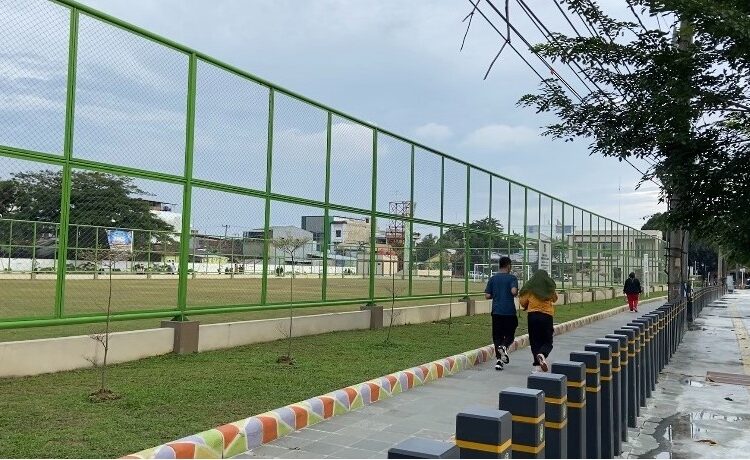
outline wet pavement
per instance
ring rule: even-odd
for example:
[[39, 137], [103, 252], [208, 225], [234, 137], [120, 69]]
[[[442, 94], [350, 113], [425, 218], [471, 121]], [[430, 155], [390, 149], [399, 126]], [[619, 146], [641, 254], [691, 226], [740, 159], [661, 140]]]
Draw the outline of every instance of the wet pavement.
[[750, 291], [736, 291], [704, 309], [686, 335], [672, 361], [664, 370], [656, 390], [638, 421], [638, 429], [631, 429], [628, 443], [624, 445], [624, 458], [750, 458], [750, 387], [710, 382], [706, 377], [707, 371], [750, 375], [750, 340], [747, 333], [750, 328]]

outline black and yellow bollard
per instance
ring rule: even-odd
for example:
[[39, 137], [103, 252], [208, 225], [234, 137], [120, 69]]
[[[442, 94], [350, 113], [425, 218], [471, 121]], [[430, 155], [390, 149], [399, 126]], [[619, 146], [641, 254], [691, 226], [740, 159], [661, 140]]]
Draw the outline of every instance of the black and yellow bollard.
[[619, 344], [619, 365], [620, 369], [618, 373], [619, 375], [619, 392], [620, 410], [619, 414], [621, 439], [622, 443], [627, 442], [627, 433], [629, 409], [628, 402], [628, 395], [629, 391], [628, 384], [629, 359], [628, 354], [628, 335], [614, 333], [605, 335], [605, 338], [618, 340]]
[[459, 449], [455, 444], [448, 442], [430, 439], [416, 438], [410, 438], [389, 449], [387, 458], [392, 459], [459, 459]]
[[621, 327], [620, 330], [625, 331], [629, 330], [633, 332], [633, 340], [631, 345], [629, 338], [629, 352], [632, 346], [632, 356], [629, 356], [630, 364], [630, 371], [633, 376], [632, 378], [633, 382], [631, 388], [633, 391], [635, 410], [636, 417], [640, 415], [640, 409], [642, 406], [642, 392], [645, 400], [645, 390], [642, 389], [642, 384], [641, 382], [643, 370], [641, 366], [640, 339], [640, 327], [632, 323], [631, 324]]
[[[623, 327], [615, 330], [616, 334], [626, 336], [627, 363], [623, 368], [623, 372], [626, 390], [622, 395], [625, 396], [627, 407], [627, 427], [636, 428], [637, 421], [637, 417], [639, 413], [639, 406], [637, 401], [636, 358], [635, 345], [636, 329]], [[621, 366], [623, 364], [621, 358]]]
[[646, 407], [646, 400], [651, 397], [650, 382], [649, 361], [648, 352], [647, 329], [647, 324], [645, 321], [635, 319], [627, 325], [639, 327], [640, 334], [640, 351], [638, 352], [640, 365], [640, 386], [641, 398], [640, 403], [641, 407]]
[[568, 459], [568, 420], [567, 397], [567, 375], [552, 373], [534, 373], [527, 378], [527, 388], [541, 390], [545, 393], [545, 458]]
[[655, 389], [656, 369], [654, 357], [653, 325], [653, 319], [646, 316], [642, 316], [633, 321], [635, 322], [644, 324], [645, 339], [646, 343], [645, 355], [646, 381], [647, 397], [650, 398]]
[[483, 407], [473, 407], [459, 413], [456, 418], [455, 443], [460, 448], [460, 458], [487, 458], [500, 459], [511, 458], [512, 436], [512, 418], [511, 413], [507, 411]]
[[[622, 435], [620, 383], [620, 343], [618, 339], [601, 338], [594, 340], [596, 344], [610, 346], [611, 358], [610, 375], [611, 373], [610, 387], [612, 402], [611, 422], [613, 431], [612, 442], [613, 455], [616, 456], [621, 453], [622, 445], [621, 439]], [[603, 385], [603, 394], [604, 392], [604, 383]]]
[[582, 352], [570, 352], [570, 361], [583, 363], [586, 368], [586, 458], [593, 459], [601, 458], [601, 434], [600, 430], [601, 418], [601, 394], [600, 371], [600, 358], [599, 353], [586, 351]]
[[659, 318], [657, 313], [652, 312], [643, 316], [651, 321], [653, 357], [654, 363], [654, 382], [658, 383], [658, 377], [661, 371], [660, 339], [659, 328]]
[[672, 310], [672, 304], [666, 304], [658, 308], [665, 313], [665, 342], [666, 364], [668, 364], [671, 360], [673, 349], [673, 333]]
[[544, 391], [517, 387], [509, 387], [499, 393], [499, 409], [512, 413], [512, 458], [545, 458], [545, 412]]
[[584, 350], [598, 353], [600, 357], [601, 413], [601, 418], [599, 428], [601, 435], [601, 458], [614, 458], [614, 434], [612, 388], [612, 375], [611, 373], [612, 361], [611, 349], [609, 345], [590, 343], [584, 346]]
[[[567, 448], [568, 454], [568, 458], [575, 459], [579, 459], [586, 458], [586, 366], [583, 362], [563, 361], [553, 363], [551, 367], [551, 373], [566, 375], [567, 381], [567, 393], [568, 401], [567, 405], [568, 433]], [[551, 454], [546, 456], [551, 458]]]

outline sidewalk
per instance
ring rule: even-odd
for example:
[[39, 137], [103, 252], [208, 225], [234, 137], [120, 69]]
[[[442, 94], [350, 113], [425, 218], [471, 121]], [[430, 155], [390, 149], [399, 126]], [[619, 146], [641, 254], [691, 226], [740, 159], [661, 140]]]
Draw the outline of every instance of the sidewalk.
[[646, 411], [642, 412], [637, 430], [630, 430], [629, 445], [624, 446], [625, 456], [631, 458], [750, 458], [750, 387], [708, 382], [706, 372], [720, 372], [750, 376], [750, 339], [747, 334], [750, 329], [750, 292], [739, 290], [705, 308], [690, 330], [686, 334], [683, 342], [671, 362], [660, 375], [660, 380]]
[[[528, 347], [511, 354], [511, 362], [502, 373], [494, 370], [494, 360], [446, 378], [441, 379], [350, 413], [338, 416], [249, 451], [235, 458], [386, 458], [388, 449], [411, 436], [447, 440], [453, 437], [456, 414], [465, 408], [476, 404], [497, 407], [499, 391], [508, 386], [526, 386], [526, 379], [531, 369], [531, 354]], [[568, 360], [570, 351], [583, 351], [583, 346], [623, 325], [637, 314], [625, 312], [556, 337], [550, 361]], [[639, 308], [641, 315], [661, 305], [662, 301], [643, 303]]]

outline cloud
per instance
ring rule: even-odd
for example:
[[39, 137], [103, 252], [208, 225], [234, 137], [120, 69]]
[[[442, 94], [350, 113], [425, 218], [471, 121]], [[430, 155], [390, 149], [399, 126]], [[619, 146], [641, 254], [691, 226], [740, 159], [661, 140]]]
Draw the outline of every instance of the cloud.
[[447, 140], [453, 136], [453, 132], [450, 127], [433, 122], [420, 126], [414, 131], [417, 138], [427, 142], [439, 142]]
[[516, 147], [538, 143], [540, 138], [540, 130], [521, 125], [519, 126], [513, 126], [502, 124], [491, 124], [479, 128], [468, 134], [462, 143], [464, 147], [487, 151], [505, 151], [512, 147]]

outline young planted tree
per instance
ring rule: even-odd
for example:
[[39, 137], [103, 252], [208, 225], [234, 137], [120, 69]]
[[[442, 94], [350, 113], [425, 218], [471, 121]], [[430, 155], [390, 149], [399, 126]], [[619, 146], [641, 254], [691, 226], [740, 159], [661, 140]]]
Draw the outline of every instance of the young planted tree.
[[271, 245], [278, 250], [282, 252], [284, 262], [288, 257], [291, 262], [292, 266], [290, 281], [289, 326], [287, 338], [288, 342], [287, 353], [278, 358], [277, 362], [292, 365], [294, 362], [292, 355], [293, 323], [293, 314], [294, 286], [296, 258], [297, 252], [310, 242], [310, 239], [305, 237], [282, 237], [271, 239]]
[[99, 388], [88, 396], [92, 402], [100, 402], [118, 399], [121, 397], [108, 388], [107, 374], [108, 366], [108, 357], [110, 349], [110, 329], [112, 309], [113, 287], [113, 272], [118, 262], [129, 260], [130, 253], [126, 251], [111, 249], [100, 249], [96, 251], [91, 251], [87, 254], [87, 259], [93, 261], [95, 271], [100, 266], [107, 271], [108, 277], [108, 292], [106, 304], [102, 309], [105, 313], [104, 332], [90, 335], [89, 337], [100, 345], [103, 352], [101, 363], [96, 357], [86, 358], [93, 366], [98, 368], [100, 377], [99, 382]]

